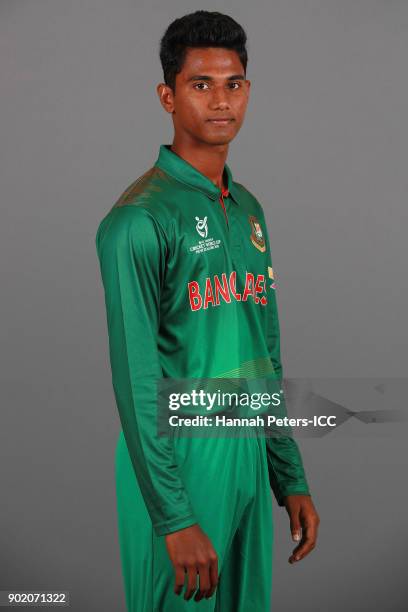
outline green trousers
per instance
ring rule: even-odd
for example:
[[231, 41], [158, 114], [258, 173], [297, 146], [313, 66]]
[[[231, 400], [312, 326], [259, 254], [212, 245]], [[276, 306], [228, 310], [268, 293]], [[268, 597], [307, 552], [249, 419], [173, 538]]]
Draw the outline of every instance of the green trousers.
[[271, 492], [268, 476], [265, 441], [264, 437], [236, 438], [175, 438], [176, 458], [199, 525], [210, 539], [218, 555], [219, 582], [213, 597], [195, 603], [194, 596], [188, 601], [183, 599], [185, 588], [180, 596], [173, 592], [175, 579], [174, 570], [168, 555], [164, 536], [156, 536], [135, 476], [122, 430], [117, 443], [115, 461], [119, 541], [127, 607], [129, 612], [179, 612], [187, 610], [200, 610], [204, 612], [269, 612], [271, 608], [273, 525]]

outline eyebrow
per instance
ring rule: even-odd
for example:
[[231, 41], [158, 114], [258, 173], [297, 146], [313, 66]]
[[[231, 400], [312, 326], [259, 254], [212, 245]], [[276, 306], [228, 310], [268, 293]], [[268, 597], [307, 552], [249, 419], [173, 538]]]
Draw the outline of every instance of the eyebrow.
[[[207, 75], [191, 75], [187, 80], [187, 82], [197, 80], [214, 81], [213, 77], [211, 77]], [[245, 76], [241, 74], [236, 74], [228, 77], [227, 78], [228, 81], [233, 80], [245, 80]]]

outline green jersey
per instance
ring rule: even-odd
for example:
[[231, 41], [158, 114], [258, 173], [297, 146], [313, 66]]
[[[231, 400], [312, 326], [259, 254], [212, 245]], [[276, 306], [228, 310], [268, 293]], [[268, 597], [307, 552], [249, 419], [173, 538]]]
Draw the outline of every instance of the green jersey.
[[[157, 381], [161, 378], [236, 378], [274, 376], [281, 381], [280, 341], [275, 282], [268, 234], [263, 209], [255, 197], [241, 184], [234, 181], [228, 164], [224, 168], [225, 187], [220, 189], [207, 177], [171, 150], [170, 145], [161, 145], [158, 157], [154, 165], [126, 189], [100, 223], [96, 236], [96, 245], [104, 288], [113, 386], [123, 431], [136, 476], [156, 534], [163, 535], [197, 523], [175, 459], [171, 439], [156, 435]], [[283, 497], [293, 494], [310, 494], [298, 446], [292, 437], [265, 438], [270, 485], [279, 505], [283, 505]]]

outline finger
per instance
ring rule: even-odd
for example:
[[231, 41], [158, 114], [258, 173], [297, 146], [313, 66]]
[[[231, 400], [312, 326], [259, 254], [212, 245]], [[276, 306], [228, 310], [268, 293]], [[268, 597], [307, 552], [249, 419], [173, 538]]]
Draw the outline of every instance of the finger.
[[314, 526], [308, 526], [304, 532], [304, 536], [301, 541], [298, 547], [295, 548], [289, 560], [291, 562], [295, 562], [300, 560], [308, 554], [314, 549], [317, 537], [317, 528]]
[[299, 542], [301, 540], [302, 534], [301, 522], [300, 521], [299, 513], [295, 513], [297, 514], [291, 514], [290, 517], [290, 528], [292, 536], [292, 539]]
[[315, 546], [315, 542], [312, 540], [307, 539], [302, 546], [297, 549], [295, 549], [289, 559], [289, 563], [297, 562], [301, 560], [306, 556], [313, 550]]
[[181, 566], [176, 566], [175, 571], [175, 581], [174, 590], [175, 594], [179, 595], [182, 591], [184, 585], [185, 577], [185, 572], [183, 567]]
[[218, 558], [210, 562], [210, 588], [206, 595], [206, 598], [211, 598], [214, 593], [217, 587], [219, 579], [218, 574]]
[[200, 601], [206, 594], [210, 588], [210, 579], [209, 564], [204, 563], [199, 565], [199, 588], [194, 598], [195, 601]]
[[190, 600], [197, 588], [197, 569], [196, 565], [186, 566], [188, 578], [187, 586], [184, 597], [185, 600]]

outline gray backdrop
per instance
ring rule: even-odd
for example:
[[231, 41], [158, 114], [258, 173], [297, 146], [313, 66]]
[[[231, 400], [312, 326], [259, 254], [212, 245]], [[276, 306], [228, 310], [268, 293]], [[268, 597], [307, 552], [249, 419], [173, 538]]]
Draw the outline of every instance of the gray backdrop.
[[[0, 589], [69, 589], [73, 611], [119, 611], [125, 609], [116, 526], [114, 450], [120, 426], [111, 385], [103, 292], [94, 241], [97, 225], [123, 190], [155, 161], [160, 143], [171, 143], [173, 124], [160, 105], [154, 87], [163, 79], [158, 54], [158, 40], [171, 20], [198, 8], [227, 12], [245, 27], [249, 40], [248, 78], [253, 82], [245, 125], [230, 148], [228, 162], [236, 178], [252, 190], [265, 208], [277, 276], [285, 376], [311, 377], [405, 377], [407, 373], [407, 250], [408, 125], [407, 118], [408, 3], [403, 0], [282, 0], [224, 1], [222, 6], [205, 1], [109, 0], [0, 0], [1, 134], [1, 307], [2, 311], [1, 424], [1, 504]], [[406, 543], [407, 465], [403, 427], [370, 429], [356, 426], [345, 435], [299, 440], [315, 503], [321, 517], [319, 548], [296, 567], [286, 563], [293, 546], [285, 510], [274, 505], [275, 530], [273, 611], [401, 611], [406, 606]]]

